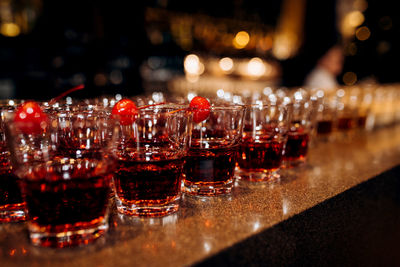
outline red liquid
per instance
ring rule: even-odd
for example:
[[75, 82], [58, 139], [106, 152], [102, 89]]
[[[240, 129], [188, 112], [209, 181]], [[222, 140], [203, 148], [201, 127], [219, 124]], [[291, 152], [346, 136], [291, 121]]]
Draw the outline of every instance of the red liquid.
[[148, 162], [144, 161], [134, 161], [127, 159], [120, 159], [118, 162], [118, 169], [114, 176], [114, 181], [117, 195], [123, 204], [128, 205], [161, 205], [166, 204], [175, 199], [179, 196], [181, 187], [181, 176], [184, 163], [184, 159], [178, 158], [180, 159], [165, 159], [157, 161], [152, 161]]
[[68, 127], [65, 131], [62, 130], [58, 131], [58, 140], [57, 155], [74, 158], [82, 158], [101, 159], [102, 157], [101, 148], [104, 146], [98, 138], [91, 137], [87, 138], [86, 135], [85, 129], [77, 129], [74, 131]]
[[[13, 175], [9, 160], [9, 154], [4, 148], [4, 144], [0, 144], [0, 215], [2, 212], [23, 211], [25, 208], [25, 203], [23, 200], [21, 192], [19, 185], [19, 178]], [[24, 220], [26, 216], [19, 217], [7, 216], [4, 217], [0, 216], [0, 222], [7, 222], [17, 220]]]
[[265, 140], [259, 140], [255, 141], [252, 137], [244, 137], [241, 146], [238, 159], [238, 164], [240, 168], [250, 172], [261, 172], [265, 170], [274, 171], [278, 169], [281, 165], [283, 157], [283, 151], [284, 143], [283, 141]]
[[357, 126], [361, 128], [365, 128], [366, 124], [367, 116], [359, 116], [357, 120]]
[[317, 126], [317, 133], [320, 134], [328, 134], [332, 132], [333, 130], [333, 121], [329, 120], [321, 120], [323, 121], [318, 121]]
[[[69, 164], [57, 162], [49, 162], [38, 167], [23, 175], [22, 186], [29, 214], [30, 222], [32, 226], [48, 233], [60, 233], [68, 231], [74, 231], [93, 228], [99, 225], [105, 218], [109, 200], [109, 196], [111, 175], [106, 174], [101, 162], [90, 160], [71, 160]], [[49, 238], [46, 242], [42, 243], [43, 246], [60, 246], [60, 247], [80, 244], [81, 240], [68, 240], [66, 244], [62, 243], [58, 243], [53, 239]]]
[[353, 118], [349, 117], [343, 117], [338, 119], [338, 126], [337, 126], [339, 130], [349, 130], [353, 128], [354, 126], [354, 122]]
[[290, 161], [301, 160], [305, 158], [307, 153], [308, 149], [309, 136], [308, 133], [304, 133], [290, 132], [288, 135], [288, 139], [287, 141], [285, 150], [284, 155], [285, 160]]
[[2, 171], [1, 169], [0, 174], [0, 211], [3, 209], [7, 209], [7, 207], [10, 207], [14, 205], [23, 205], [23, 201], [20, 190], [19, 185], [19, 179], [8, 171]]
[[224, 185], [225, 183], [233, 178], [239, 146], [235, 145], [236, 146], [217, 148], [200, 148], [195, 146], [189, 149], [188, 155], [186, 159], [186, 163], [184, 168], [185, 180], [191, 184], [213, 186]]

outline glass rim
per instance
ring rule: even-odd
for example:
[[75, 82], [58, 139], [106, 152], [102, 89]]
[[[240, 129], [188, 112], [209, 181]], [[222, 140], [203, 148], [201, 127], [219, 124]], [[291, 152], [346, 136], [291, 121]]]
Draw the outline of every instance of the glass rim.
[[157, 111], [157, 113], [168, 113], [176, 110], [176, 113], [188, 110], [188, 105], [182, 104], [169, 103], [159, 104], [155, 103], [147, 106], [137, 107], [137, 114], [143, 114], [154, 113], [154, 111]]
[[[238, 110], [245, 109], [246, 107], [245, 105], [239, 104], [230, 104], [224, 105], [212, 104], [210, 107], [211, 110]], [[201, 110], [208, 110], [206, 109], [198, 109]]]
[[[188, 104], [167, 103], [165, 104], [155, 105], [140, 109], [140, 107], [138, 107], [138, 113], [148, 113], [149, 111], [160, 110], [169, 110], [169, 112], [174, 110], [185, 111], [193, 111]], [[212, 105], [208, 108], [199, 108], [195, 110], [197, 110], [204, 111], [202, 110], [213, 111], [227, 110], [238, 111], [243, 110], [247, 107], [245, 105], [235, 104], [229, 104], [227, 105]], [[178, 109], [183, 109], [181, 110]]]
[[267, 102], [263, 102], [261, 103], [245, 104], [246, 108], [254, 109], [252, 108], [258, 108], [263, 107], [261, 108], [267, 107], [271, 107], [282, 108], [286, 109], [294, 105], [292, 104], [294, 103], [285, 103]]
[[27, 101], [23, 99], [0, 99], [0, 109], [6, 107], [14, 107], [16, 108], [21, 104]]
[[[245, 110], [246, 108], [246, 106], [241, 104], [236, 104], [218, 105], [213, 104], [208, 108], [200, 108], [194, 110], [202, 111], [211, 111], [209, 112], [218, 111], [238, 111]], [[188, 106], [188, 110], [191, 111], [195, 111], [193, 110], [195, 109], [190, 109], [189, 104]]]

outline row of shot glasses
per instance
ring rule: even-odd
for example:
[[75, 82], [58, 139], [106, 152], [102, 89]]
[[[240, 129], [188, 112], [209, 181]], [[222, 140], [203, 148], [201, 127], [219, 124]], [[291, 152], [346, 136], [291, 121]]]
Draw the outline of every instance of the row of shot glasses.
[[[27, 219], [31, 242], [35, 245], [50, 247], [65, 247], [85, 244], [97, 239], [107, 231], [110, 201], [115, 201], [118, 212], [127, 216], [152, 217], [164, 216], [178, 211], [182, 192], [189, 196], [209, 197], [231, 193], [236, 178], [246, 182], [266, 182], [279, 179], [279, 169], [298, 166], [306, 161], [309, 144], [318, 128], [319, 108], [325, 98], [317, 93], [300, 89], [290, 92], [271, 92], [266, 98], [240, 102], [227, 99], [209, 99], [211, 106], [199, 111], [204, 118], [196, 118], [197, 114], [189, 110], [184, 98], [167, 98], [163, 96], [139, 97], [134, 100], [139, 108], [132, 119], [112, 116], [112, 110], [119, 99], [105, 98], [76, 101], [68, 100], [50, 104], [45, 102], [38, 106], [28, 106], [24, 113], [17, 113], [21, 104], [14, 100], [4, 102], [1, 106], [1, 129], [0, 133], [1, 161], [0, 189], [3, 194], [0, 205], [0, 223]], [[41, 118], [45, 114], [48, 119], [41, 121], [39, 126], [30, 124], [15, 116], [30, 116], [33, 111], [33, 117]], [[169, 104], [160, 103], [167, 100], [174, 103]]]

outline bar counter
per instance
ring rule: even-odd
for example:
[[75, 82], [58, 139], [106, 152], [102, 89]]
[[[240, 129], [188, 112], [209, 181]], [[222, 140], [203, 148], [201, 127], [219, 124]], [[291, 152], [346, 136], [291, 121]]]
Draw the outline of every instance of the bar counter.
[[[279, 265], [305, 263], [298, 252], [304, 250], [299, 244], [315, 244], [315, 254], [334, 256], [337, 243], [323, 242], [316, 240], [325, 238], [336, 239], [349, 234], [355, 230], [346, 230], [347, 217], [343, 219], [339, 217], [354, 214], [345, 208], [350, 206], [355, 210], [370, 209], [351, 200], [364, 189], [355, 190], [364, 184], [371, 190], [377, 186], [367, 180], [380, 181], [382, 174], [389, 171], [390, 177], [397, 177], [400, 172], [396, 166], [400, 164], [400, 126], [395, 126], [366, 133], [358, 133], [349, 141], [338, 141], [330, 143], [319, 143], [311, 148], [308, 163], [303, 167], [281, 171], [281, 180], [267, 183], [249, 183], [240, 181], [236, 182], [233, 192], [227, 196], [211, 198], [197, 198], [183, 195], [180, 212], [163, 218], [138, 219], [126, 217], [116, 214], [113, 206], [110, 218], [110, 229], [107, 235], [87, 246], [71, 249], [50, 249], [33, 247], [28, 241], [27, 231], [24, 223], [0, 224], [0, 266], [152, 266], [225, 265], [261, 265], [266, 262]], [[300, 243], [290, 242], [289, 233], [296, 235], [308, 235], [309, 241]], [[335, 230], [328, 233], [315, 229], [335, 224]], [[312, 263], [329, 263], [330, 258], [313, 259]], [[380, 203], [370, 208], [377, 210], [386, 204], [373, 200], [368, 203]], [[396, 224], [400, 228], [400, 216], [395, 216]], [[395, 214], [400, 214], [400, 208], [396, 206]], [[332, 214], [340, 216], [328, 220]], [[344, 246], [355, 246], [344, 241]], [[360, 227], [364, 221], [359, 219]], [[392, 178], [393, 184], [398, 179]], [[323, 248], [317, 247], [325, 243]], [[352, 259], [351, 255], [345, 259]]]

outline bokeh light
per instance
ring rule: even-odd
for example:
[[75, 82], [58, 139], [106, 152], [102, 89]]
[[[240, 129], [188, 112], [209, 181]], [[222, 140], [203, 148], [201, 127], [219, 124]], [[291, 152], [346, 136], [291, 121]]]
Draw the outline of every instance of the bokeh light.
[[363, 23], [365, 19], [363, 14], [360, 11], [356, 10], [351, 12], [347, 15], [348, 17], [348, 22], [350, 26], [355, 27], [356, 27], [362, 24]]
[[252, 58], [249, 62], [247, 66], [247, 70], [249, 75], [254, 77], [258, 77], [262, 76], [265, 72], [265, 65], [262, 59], [255, 57], [257, 58]]
[[227, 57], [220, 59], [219, 64], [220, 68], [225, 72], [231, 72], [233, 68], [234, 64], [232, 59], [228, 57]]
[[20, 33], [20, 28], [17, 24], [13, 23], [2, 23], [0, 27], [0, 33], [5, 36], [10, 37], [15, 37], [19, 35]]
[[367, 40], [370, 37], [371, 33], [368, 27], [364, 26], [361, 27], [356, 30], [356, 36], [358, 40], [363, 41]]
[[241, 49], [247, 46], [250, 40], [250, 35], [245, 31], [242, 31], [238, 32], [233, 40], [233, 46], [238, 49]]
[[194, 54], [189, 54], [184, 60], [184, 68], [186, 73], [190, 75], [201, 75], [204, 71], [204, 66], [200, 61], [199, 57], [198, 56]]
[[343, 80], [344, 84], [349, 85], [354, 85], [357, 81], [357, 75], [353, 72], [346, 72], [343, 76]]

